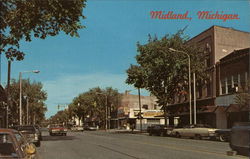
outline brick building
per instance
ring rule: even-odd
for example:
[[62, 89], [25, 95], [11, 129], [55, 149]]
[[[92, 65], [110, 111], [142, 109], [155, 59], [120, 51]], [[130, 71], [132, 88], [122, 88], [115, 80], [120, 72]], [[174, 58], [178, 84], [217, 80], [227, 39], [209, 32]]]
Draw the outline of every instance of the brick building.
[[215, 102], [215, 106], [219, 106], [224, 108], [219, 117], [217, 124], [224, 128], [227, 127], [232, 127], [234, 122], [240, 121], [245, 122], [249, 120], [249, 113], [250, 107], [249, 103], [242, 103], [237, 102], [237, 98], [247, 98], [246, 96], [249, 92], [249, 56], [250, 48], [246, 48], [244, 49], [236, 50], [221, 59], [219, 63], [217, 63], [219, 84], [219, 88], [217, 90], [217, 96]]
[[[230, 127], [226, 123], [227, 118], [221, 118], [224, 110], [224, 107], [216, 104], [216, 99], [220, 94], [220, 71], [222, 74], [222, 76], [227, 76], [221, 72], [224, 72], [219, 70], [220, 67], [218, 63], [221, 59], [234, 51], [250, 47], [250, 33], [229, 28], [217, 26], [213, 26], [194, 37], [190, 39], [187, 43], [189, 45], [195, 45], [201, 48], [206, 56], [206, 60], [204, 63], [206, 67], [206, 71], [209, 76], [209, 79], [205, 81], [205, 84], [201, 84], [196, 86], [196, 90], [197, 116], [197, 123], [209, 124], [214, 127], [221, 128]], [[172, 126], [177, 119], [179, 124], [184, 125], [189, 124], [189, 106], [188, 97], [183, 98], [176, 97], [176, 100], [171, 104], [166, 107], [168, 113], [169, 121]], [[246, 67], [241, 68], [237, 65], [237, 69], [241, 70]], [[237, 63], [229, 67], [235, 68]], [[244, 71], [249, 72], [249, 66], [247, 70]], [[226, 68], [222, 66], [221, 70]], [[232, 71], [236, 71], [234, 68]], [[184, 95], [188, 96], [188, 94]], [[225, 73], [228, 74], [229, 72]]]

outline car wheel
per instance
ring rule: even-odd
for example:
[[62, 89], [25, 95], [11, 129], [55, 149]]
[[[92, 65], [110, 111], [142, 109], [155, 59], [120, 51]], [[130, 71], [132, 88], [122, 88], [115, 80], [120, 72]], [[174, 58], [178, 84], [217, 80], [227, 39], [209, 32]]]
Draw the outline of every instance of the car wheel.
[[223, 142], [227, 141], [227, 138], [224, 134], [220, 134], [219, 137], [219, 141]]
[[195, 137], [194, 138], [198, 140], [201, 140], [202, 138], [203, 137], [199, 134], [195, 134]]
[[176, 136], [174, 137], [181, 138], [181, 134], [180, 136], [179, 132], [176, 132], [175, 135]]

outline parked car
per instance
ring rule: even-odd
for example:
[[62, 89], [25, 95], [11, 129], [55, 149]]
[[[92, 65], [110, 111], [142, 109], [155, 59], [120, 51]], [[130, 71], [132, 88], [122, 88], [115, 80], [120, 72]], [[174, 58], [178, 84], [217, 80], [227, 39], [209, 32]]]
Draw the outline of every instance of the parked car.
[[230, 142], [229, 144], [232, 150], [237, 151], [238, 154], [249, 156], [250, 154], [250, 122], [240, 122], [242, 123], [237, 123], [232, 127], [231, 131]]
[[201, 138], [206, 137], [211, 138], [209, 139], [215, 138], [215, 132], [217, 129], [209, 127], [211, 126], [200, 124], [196, 124], [198, 125], [192, 125], [186, 126], [182, 128], [174, 128], [172, 132], [175, 137], [188, 137], [198, 139], [203, 139]]
[[95, 126], [90, 126], [86, 125], [85, 127], [84, 125], [84, 130], [92, 131], [96, 131], [97, 129], [97, 127]]
[[71, 127], [71, 131], [84, 131], [84, 128], [81, 126], [74, 125]]
[[33, 143], [38, 147], [40, 147], [41, 143], [40, 138], [42, 138], [38, 136], [40, 136], [40, 133], [38, 129], [36, 129], [34, 125], [19, 125], [17, 126], [13, 126], [12, 128], [17, 130], [21, 132], [27, 139], [29, 142]]
[[66, 136], [67, 134], [67, 128], [66, 128], [61, 124], [52, 124], [51, 126], [50, 124], [49, 130], [49, 134], [52, 136], [57, 135], [61, 135]]
[[230, 137], [231, 129], [219, 129], [215, 131], [216, 137], [216, 139], [222, 142], [225, 142], [230, 140]]
[[39, 138], [41, 142], [42, 140], [42, 134], [41, 127], [38, 125], [34, 125], [37, 130], [39, 134]]
[[174, 128], [164, 125], [152, 125], [147, 127], [147, 131], [151, 137], [151, 135], [154, 135], [165, 136], [169, 136], [171, 133], [173, 129]]
[[19, 132], [17, 130], [11, 129], [0, 129], [0, 158], [6, 158], [25, 159], [35, 159], [37, 158], [36, 147], [33, 145], [35, 144], [28, 143], [28, 142], [24, 136]]

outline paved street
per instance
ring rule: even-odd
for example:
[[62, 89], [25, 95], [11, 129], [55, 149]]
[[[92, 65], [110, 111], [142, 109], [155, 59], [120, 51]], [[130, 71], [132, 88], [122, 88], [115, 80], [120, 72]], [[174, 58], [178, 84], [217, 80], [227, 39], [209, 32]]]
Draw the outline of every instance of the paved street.
[[43, 133], [44, 137], [41, 146], [38, 150], [40, 158], [45, 159], [134, 159], [167, 159], [165, 158], [174, 159], [217, 159], [240, 158], [248, 158], [241, 156], [235, 156], [231, 157], [226, 155], [226, 151], [230, 149], [227, 143], [212, 141], [203, 140], [181, 139], [166, 137], [150, 136], [143, 134], [135, 134], [109, 133], [102, 131], [87, 131], [83, 132], [69, 132], [67, 136], [49, 136], [47, 132]]

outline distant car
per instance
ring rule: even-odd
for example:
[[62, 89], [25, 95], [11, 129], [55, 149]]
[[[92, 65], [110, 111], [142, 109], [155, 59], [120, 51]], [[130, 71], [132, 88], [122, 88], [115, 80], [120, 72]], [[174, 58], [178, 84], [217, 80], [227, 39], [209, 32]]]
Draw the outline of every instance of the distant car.
[[71, 127], [71, 131], [84, 131], [84, 128], [81, 126], [79, 126], [75, 125]]
[[28, 143], [28, 142], [22, 134], [16, 130], [12, 129], [0, 129], [0, 158], [10, 158], [21, 159], [35, 159], [37, 158], [36, 147], [32, 144]]
[[16, 126], [13, 126], [12, 128], [17, 130], [21, 132], [27, 139], [29, 142], [33, 143], [38, 147], [40, 147], [41, 144], [40, 137], [41, 139], [40, 135], [41, 135], [38, 129], [36, 129], [34, 125], [20, 125]]
[[155, 135], [164, 136], [168, 136], [170, 135], [172, 130], [173, 130], [173, 128], [165, 125], [152, 125], [147, 127], [147, 132], [148, 132], [150, 136]]
[[49, 134], [52, 136], [57, 135], [61, 135], [66, 136], [67, 134], [67, 128], [66, 128], [61, 124], [52, 124], [51, 126], [50, 124], [49, 130]]
[[201, 139], [205, 137], [208, 137], [210, 139], [215, 138], [215, 132], [217, 129], [209, 127], [211, 126], [200, 124], [196, 124], [198, 125], [192, 125], [186, 126], [182, 128], [175, 128], [173, 129], [172, 134], [176, 137], [188, 137], [197, 139]]

